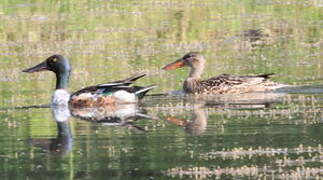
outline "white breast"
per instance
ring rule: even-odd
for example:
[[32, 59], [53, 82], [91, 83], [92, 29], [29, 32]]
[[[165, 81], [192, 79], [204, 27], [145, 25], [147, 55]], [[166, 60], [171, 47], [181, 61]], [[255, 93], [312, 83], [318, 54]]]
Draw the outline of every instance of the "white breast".
[[59, 89], [55, 90], [55, 91], [52, 97], [52, 104], [55, 105], [61, 105], [59, 106], [63, 105], [67, 106], [68, 104], [68, 100], [69, 102], [70, 95], [66, 90], [62, 89]]

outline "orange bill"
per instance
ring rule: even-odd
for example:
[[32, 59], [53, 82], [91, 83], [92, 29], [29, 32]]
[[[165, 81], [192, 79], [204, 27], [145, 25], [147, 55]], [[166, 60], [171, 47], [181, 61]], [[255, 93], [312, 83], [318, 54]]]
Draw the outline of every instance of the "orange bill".
[[185, 64], [183, 59], [180, 59], [163, 67], [162, 69], [167, 70], [171, 70], [183, 67], [185, 66]]
[[179, 126], [184, 126], [188, 123], [187, 122], [186, 120], [173, 117], [169, 117], [166, 119], [170, 122]]

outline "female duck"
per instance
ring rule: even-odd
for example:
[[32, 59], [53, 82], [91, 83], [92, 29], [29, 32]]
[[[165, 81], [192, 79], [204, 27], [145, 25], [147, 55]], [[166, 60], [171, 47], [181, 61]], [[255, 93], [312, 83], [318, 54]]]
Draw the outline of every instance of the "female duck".
[[243, 93], [263, 91], [273, 90], [282, 87], [287, 86], [285, 85], [276, 83], [268, 80], [272, 74], [266, 74], [251, 76], [238, 76], [234, 75], [224, 74], [204, 80], [200, 78], [204, 70], [205, 65], [205, 61], [204, 57], [200, 54], [195, 52], [191, 52], [174, 62], [163, 67], [164, 70], [169, 70], [176, 69], [182, 67], [187, 66], [191, 68], [189, 75], [184, 82], [183, 87], [185, 93], [194, 94], [222, 94]]
[[139, 99], [143, 98], [146, 93], [151, 89], [155, 87], [154, 85], [144, 87], [136, 86], [129, 86], [136, 80], [145, 76], [145, 73], [139, 74], [123, 80], [102, 84], [87, 87], [80, 90], [71, 94], [69, 94], [67, 90], [71, 69], [68, 59], [65, 58], [61, 55], [52, 55], [43, 62], [33, 67], [23, 70], [23, 72], [30, 73], [42, 71], [47, 70], [54, 72], [56, 75], [56, 89], [52, 97], [52, 105], [70, 105], [73, 107], [95, 107], [107, 105], [111, 105], [121, 103], [131, 103], [135, 102]]

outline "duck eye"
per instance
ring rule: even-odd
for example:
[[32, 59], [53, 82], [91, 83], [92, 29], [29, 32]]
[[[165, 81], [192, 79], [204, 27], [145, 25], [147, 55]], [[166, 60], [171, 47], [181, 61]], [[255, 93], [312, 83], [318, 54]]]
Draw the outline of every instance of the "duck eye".
[[53, 58], [52, 61], [53, 62], [57, 62], [57, 58]]

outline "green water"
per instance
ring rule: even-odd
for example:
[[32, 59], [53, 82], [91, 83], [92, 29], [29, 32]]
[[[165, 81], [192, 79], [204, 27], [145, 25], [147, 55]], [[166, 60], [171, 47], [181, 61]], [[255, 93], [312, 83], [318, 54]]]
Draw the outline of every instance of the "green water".
[[[228, 1], [224, 0], [186, 1], [129, 1], [98, 1], [1, 0], [0, 6], [0, 172], [3, 179], [216, 179], [323, 179], [322, 157], [323, 87], [322, 53], [323, 41], [323, 3], [319, 0], [262, 0]], [[55, 84], [55, 76], [49, 72], [26, 74], [20, 71], [37, 64], [53, 54], [62, 54], [70, 60], [73, 67], [69, 90], [72, 92], [86, 86], [125, 78], [135, 73], [145, 71], [149, 75], [138, 81], [138, 85], [158, 84], [151, 94], [157, 94], [180, 89], [188, 72], [185, 68], [174, 71], [164, 71], [160, 68], [191, 51], [201, 52], [208, 61], [204, 78], [223, 73], [240, 74], [276, 73], [273, 80], [281, 83], [304, 86], [291, 90], [284, 90], [280, 93], [246, 96], [218, 97], [201, 100], [178, 97], [149, 96], [138, 106], [126, 109], [129, 114], [121, 116], [107, 112], [103, 117], [111, 117], [97, 122], [89, 121], [87, 112], [71, 112], [73, 116], [64, 115], [68, 121], [57, 122], [58, 111], [50, 108], [13, 108], [25, 106], [49, 104]]]

